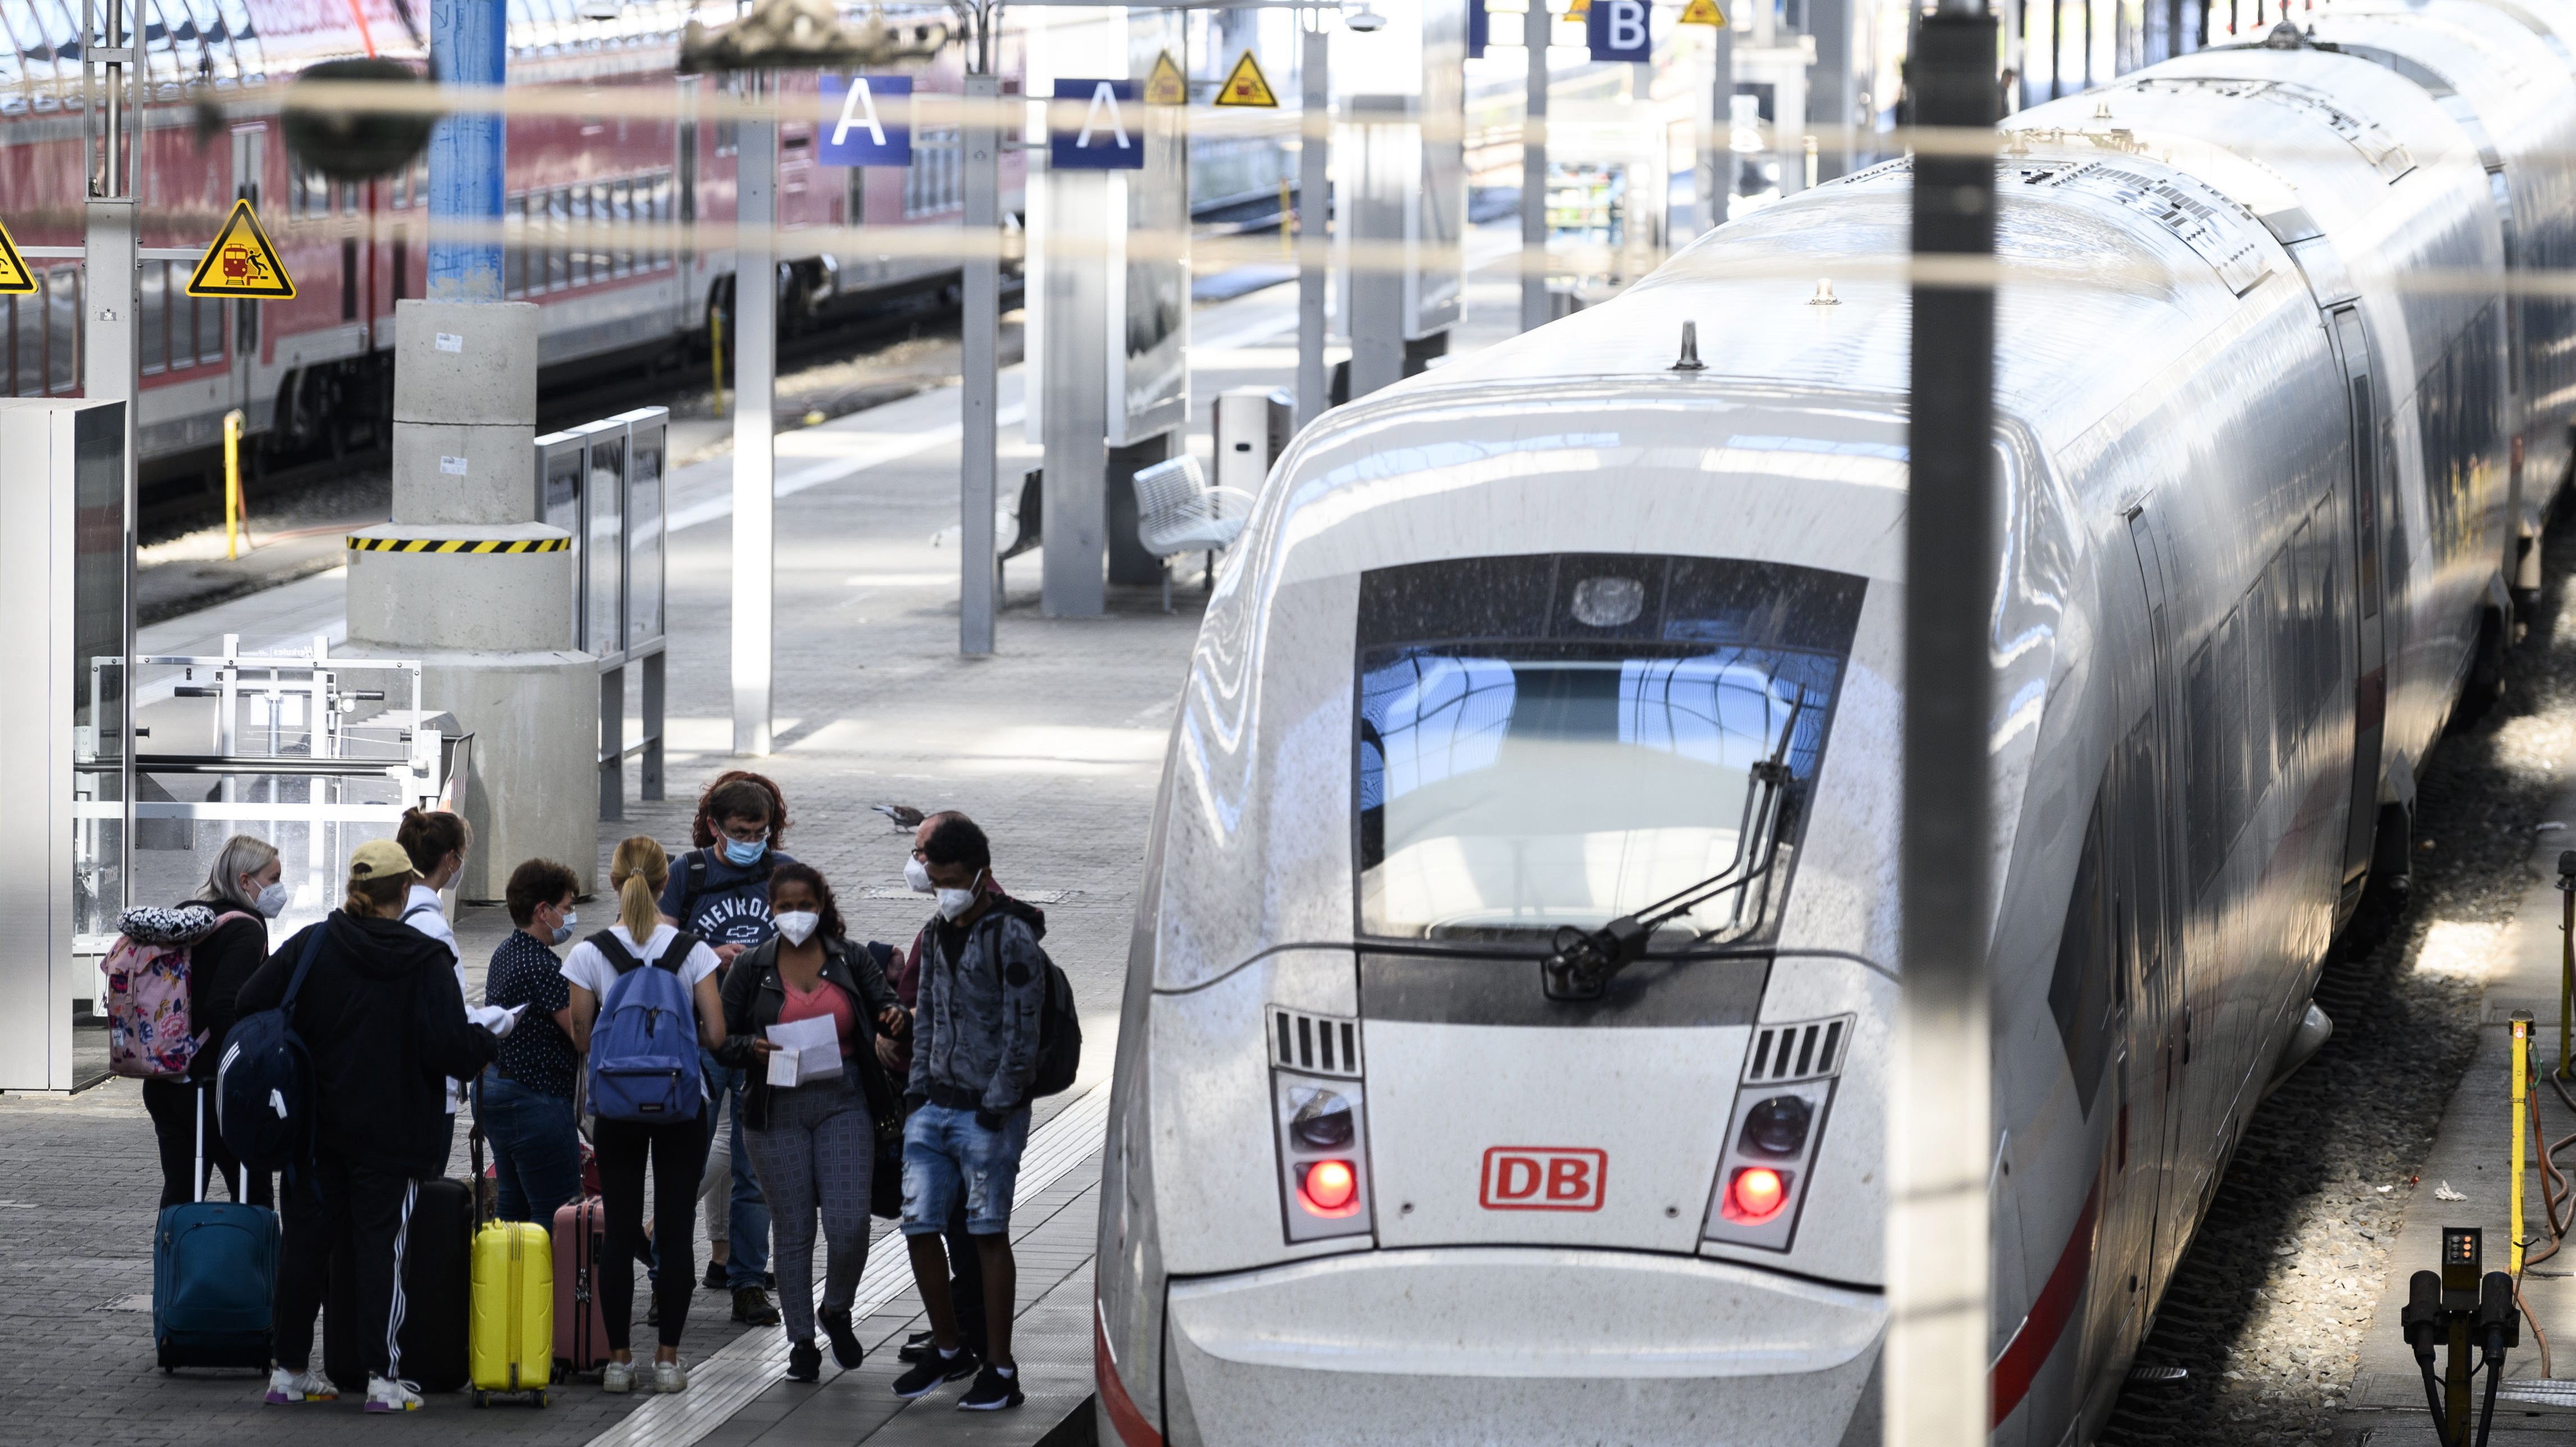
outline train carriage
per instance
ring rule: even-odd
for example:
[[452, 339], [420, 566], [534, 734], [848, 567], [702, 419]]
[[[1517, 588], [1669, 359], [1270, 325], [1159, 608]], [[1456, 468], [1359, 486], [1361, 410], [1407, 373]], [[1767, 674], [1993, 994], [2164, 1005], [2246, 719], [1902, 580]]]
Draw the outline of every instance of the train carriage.
[[[1225, 1445], [1341, 1422], [1375, 1442], [1537, 1441], [1875, 1443], [1875, 1359], [1884, 1323], [1882, 1130], [1894, 1009], [1908, 305], [1884, 264], [1908, 245], [1907, 162], [1809, 191], [1702, 240], [1617, 300], [1330, 414], [1288, 450], [1218, 581], [1174, 726], [1131, 947], [1103, 1186], [1096, 1354], [1104, 1441]], [[1998, 457], [2006, 548], [1993, 579], [1996, 1057], [1993, 1392], [1998, 1442], [2080, 1443], [2101, 1424], [2254, 1104], [2329, 1028], [2309, 994], [2362, 885], [2401, 866], [2410, 780], [2511, 614], [2517, 427], [2548, 425], [2514, 390], [2515, 362], [2571, 338], [2511, 308], [2506, 227], [2472, 114], [2401, 66], [2300, 43], [2200, 53], [2014, 119], [1999, 177]], [[1554, 966], [1568, 932], [1624, 931], [1644, 953], [1595, 992]], [[2518, 235], [2562, 226], [2554, 186], [2506, 169]], [[1675, 368], [1682, 321], [1695, 320], [1704, 372]]]

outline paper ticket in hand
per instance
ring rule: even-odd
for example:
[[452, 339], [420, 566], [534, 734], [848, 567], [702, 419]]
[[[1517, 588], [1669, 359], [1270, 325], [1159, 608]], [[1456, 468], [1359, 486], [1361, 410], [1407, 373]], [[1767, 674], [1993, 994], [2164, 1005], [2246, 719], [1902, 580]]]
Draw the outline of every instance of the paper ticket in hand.
[[835, 1022], [826, 1016], [768, 1026], [766, 1034], [778, 1048], [770, 1057], [768, 1080], [774, 1086], [796, 1086], [839, 1077], [844, 1069]]

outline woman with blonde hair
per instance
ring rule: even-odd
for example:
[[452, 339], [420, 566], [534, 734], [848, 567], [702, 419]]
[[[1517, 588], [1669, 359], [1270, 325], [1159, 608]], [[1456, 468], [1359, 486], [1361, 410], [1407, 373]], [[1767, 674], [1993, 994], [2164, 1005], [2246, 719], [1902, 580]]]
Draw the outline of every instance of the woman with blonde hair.
[[[575, 945], [562, 966], [571, 1002], [567, 1012], [576, 1046], [592, 1053], [590, 1102], [599, 1115], [593, 1136], [606, 1220], [605, 1271], [599, 1291], [611, 1359], [603, 1371], [602, 1388], [615, 1394], [635, 1391], [637, 1374], [630, 1347], [635, 1264], [644, 1248], [643, 1214], [647, 1163], [653, 1173], [663, 1255], [656, 1285], [659, 1340], [646, 1388], [676, 1394], [688, 1384], [677, 1353], [695, 1283], [690, 1241], [705, 1134], [706, 1096], [697, 1043], [725, 1056], [747, 1052], [748, 1041], [727, 1048], [714, 952], [700, 939], [663, 919], [657, 901], [671, 871], [667, 852], [648, 835], [620, 842], [611, 859], [611, 881], [618, 894], [617, 923]], [[640, 1081], [669, 1076], [670, 1093], [647, 1100], [621, 1071]], [[683, 1032], [670, 1035], [662, 1014], [686, 1014]]]
[[189, 940], [188, 997], [190, 1027], [203, 1039], [183, 1077], [144, 1079], [141, 1093], [155, 1131], [162, 1171], [162, 1208], [195, 1200], [202, 1183], [196, 1177], [199, 1110], [205, 1111], [203, 1166], [225, 1178], [231, 1199], [264, 1206], [272, 1204], [272, 1178], [264, 1171], [245, 1176], [215, 1127], [211, 1091], [223, 1042], [238, 1017], [236, 1002], [242, 986], [268, 958], [268, 921], [282, 913], [289, 901], [277, 848], [256, 836], [239, 833], [219, 848], [197, 897], [172, 911], [134, 910], [120, 928], [163, 923], [131, 916], [168, 916], [164, 927]]

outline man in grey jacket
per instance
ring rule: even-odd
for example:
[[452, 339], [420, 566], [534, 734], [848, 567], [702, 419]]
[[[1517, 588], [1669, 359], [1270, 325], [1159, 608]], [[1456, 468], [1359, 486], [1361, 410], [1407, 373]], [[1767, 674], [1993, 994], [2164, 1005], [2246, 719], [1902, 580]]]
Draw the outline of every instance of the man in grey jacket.
[[[933, 1332], [934, 1349], [893, 1384], [897, 1394], [910, 1399], [972, 1374], [976, 1380], [957, 1404], [961, 1410], [1000, 1410], [1024, 1402], [1009, 1344], [1016, 1272], [1007, 1232], [1016, 1179], [1030, 1124], [1029, 1087], [1036, 1071], [1047, 982], [1042, 915], [982, 886], [990, 874], [990, 845], [980, 828], [960, 814], [937, 823], [921, 848], [939, 908], [923, 937], [907, 1097], [913, 1108], [905, 1127], [903, 1224], [913, 1271]], [[983, 1271], [986, 1340], [982, 1357], [958, 1335], [941, 1234], [962, 1194], [967, 1228]]]

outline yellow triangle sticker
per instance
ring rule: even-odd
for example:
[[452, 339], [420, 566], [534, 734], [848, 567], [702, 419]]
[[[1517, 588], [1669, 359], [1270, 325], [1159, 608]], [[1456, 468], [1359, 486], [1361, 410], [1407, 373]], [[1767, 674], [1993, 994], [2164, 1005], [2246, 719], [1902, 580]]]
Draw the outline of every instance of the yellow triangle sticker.
[[37, 291], [37, 282], [34, 274], [17, 250], [4, 225], [0, 225], [0, 295], [29, 294]]
[[1146, 103], [1157, 105], [1184, 105], [1187, 101], [1187, 83], [1182, 71], [1167, 49], [1159, 53], [1145, 85], [1144, 96]]
[[1702, 25], [1724, 28], [1730, 23], [1716, 0], [1687, 0], [1677, 23]]
[[1240, 57], [1218, 91], [1213, 104], [1221, 106], [1277, 108], [1278, 100], [1251, 51], [1247, 49]]
[[185, 288], [188, 295], [201, 298], [292, 299], [297, 291], [246, 198], [237, 200], [225, 224], [200, 261]]

